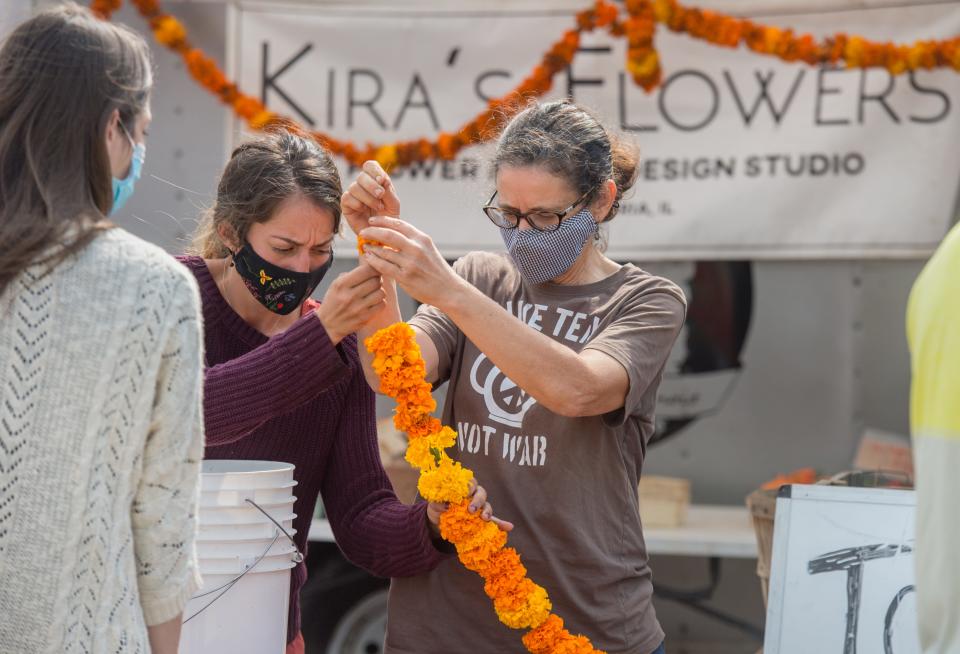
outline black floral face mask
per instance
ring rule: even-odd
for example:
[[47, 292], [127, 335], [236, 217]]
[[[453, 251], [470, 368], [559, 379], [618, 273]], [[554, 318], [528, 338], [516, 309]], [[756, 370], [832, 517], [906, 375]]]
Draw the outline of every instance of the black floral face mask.
[[333, 264], [332, 252], [328, 261], [318, 268], [309, 272], [301, 272], [291, 271], [270, 263], [258, 255], [248, 243], [233, 255], [234, 264], [246, 287], [259, 302], [270, 311], [284, 316], [298, 308], [313, 291]]

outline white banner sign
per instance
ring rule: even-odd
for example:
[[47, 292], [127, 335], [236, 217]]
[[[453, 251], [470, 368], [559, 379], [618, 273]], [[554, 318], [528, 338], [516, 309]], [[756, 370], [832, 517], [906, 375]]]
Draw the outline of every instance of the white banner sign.
[[[658, 91], [647, 95], [624, 74], [624, 42], [599, 33], [586, 36], [570, 70], [557, 75], [551, 99], [569, 94], [640, 145], [643, 159], [637, 184], [610, 228], [609, 254], [618, 259], [653, 260], [923, 256], [935, 247], [954, 219], [960, 173], [960, 75], [948, 69], [893, 77], [884, 70], [833, 70], [786, 63], [743, 50], [723, 49], [659, 27], [656, 39], [665, 77]], [[232, 66], [243, 90], [263, 96], [271, 108], [344, 140], [381, 143], [453, 132], [484, 109], [487, 99], [505, 94], [531, 71], [547, 48], [574, 22], [571, 11], [450, 10], [438, 0], [436, 10], [421, 9], [242, 6], [235, 25]], [[425, 162], [396, 173], [405, 218], [429, 232], [449, 257], [476, 249], [503, 249], [498, 232], [480, 210], [493, 191], [487, 163], [492, 146], [465, 148], [454, 162]], [[960, 35], [960, 2], [916, 6], [753, 17], [758, 21], [824, 36], [842, 31], [880, 41], [909, 42]], [[345, 184], [356, 174], [343, 164]]]

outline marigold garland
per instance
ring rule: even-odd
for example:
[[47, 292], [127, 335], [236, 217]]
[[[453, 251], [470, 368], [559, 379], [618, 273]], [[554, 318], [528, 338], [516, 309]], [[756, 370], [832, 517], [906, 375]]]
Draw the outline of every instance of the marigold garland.
[[[883, 67], [894, 75], [916, 70], [948, 67], [960, 72], [960, 38], [918, 41], [910, 45], [873, 42], [858, 36], [839, 33], [818, 41], [812, 36], [707, 10], [683, 6], [675, 0], [625, 0], [626, 17], [621, 21], [621, 8], [608, 0], [598, 0], [575, 16], [575, 26], [554, 43], [531, 72], [518, 86], [501, 98], [491, 100], [482, 112], [453, 133], [440, 133], [435, 140], [425, 139], [359, 146], [318, 131], [310, 132], [294, 121], [270, 110], [256, 98], [242, 93], [210, 57], [190, 44], [185, 27], [173, 16], [162, 13], [158, 0], [130, 0], [149, 22], [157, 41], [181, 55], [192, 78], [227, 104], [255, 131], [280, 126], [298, 133], [309, 133], [331, 151], [359, 168], [367, 160], [377, 160], [387, 171], [433, 158], [452, 160], [462, 148], [493, 139], [503, 124], [529, 100], [545, 95], [551, 88], [554, 75], [570, 65], [579, 46], [581, 34], [600, 28], [614, 36], [627, 38], [626, 68], [636, 84], [651, 93], [662, 80], [661, 62], [654, 41], [658, 22], [675, 32], [719, 46], [735, 48], [742, 45], [759, 54], [776, 57], [784, 61], [860, 68]], [[122, 0], [91, 0], [92, 12], [106, 20], [120, 7]]]
[[479, 574], [485, 580], [484, 591], [492, 601], [499, 620], [513, 629], [531, 629], [523, 639], [524, 645], [535, 654], [561, 653], [588, 654], [598, 652], [586, 637], [573, 635], [563, 627], [562, 619], [551, 613], [552, 606], [546, 590], [529, 579], [518, 552], [506, 546], [508, 536], [494, 524], [469, 511], [468, 487], [472, 472], [450, 458], [445, 450], [456, 443], [457, 433], [429, 415], [435, 408], [425, 376], [426, 369], [412, 328], [407, 323], [398, 323], [379, 331], [364, 341], [366, 348], [374, 355], [373, 366], [380, 380], [380, 391], [396, 399], [395, 425], [411, 426], [406, 460], [420, 471], [419, 492], [427, 501], [451, 503], [440, 522], [441, 535], [456, 546], [459, 559], [466, 568]]

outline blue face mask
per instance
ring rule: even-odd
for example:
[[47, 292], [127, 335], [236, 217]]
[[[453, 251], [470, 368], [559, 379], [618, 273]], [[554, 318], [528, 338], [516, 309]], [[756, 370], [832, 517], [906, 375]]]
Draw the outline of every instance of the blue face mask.
[[123, 180], [112, 177], [113, 203], [110, 215], [115, 214], [133, 194], [135, 185], [140, 178], [145, 158], [145, 145], [141, 143], [135, 143], [121, 122], [121, 128], [132, 146], [133, 152], [128, 175]]

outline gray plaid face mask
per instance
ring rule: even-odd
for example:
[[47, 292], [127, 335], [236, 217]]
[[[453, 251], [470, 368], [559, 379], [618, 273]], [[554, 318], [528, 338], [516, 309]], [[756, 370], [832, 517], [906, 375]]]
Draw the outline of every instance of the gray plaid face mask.
[[585, 209], [571, 217], [562, 221], [557, 229], [551, 232], [544, 232], [530, 228], [525, 230], [500, 228], [502, 238], [510, 255], [523, 277], [532, 284], [541, 284], [559, 276], [568, 270], [580, 255], [587, 240], [595, 234], [599, 227], [589, 210]]

